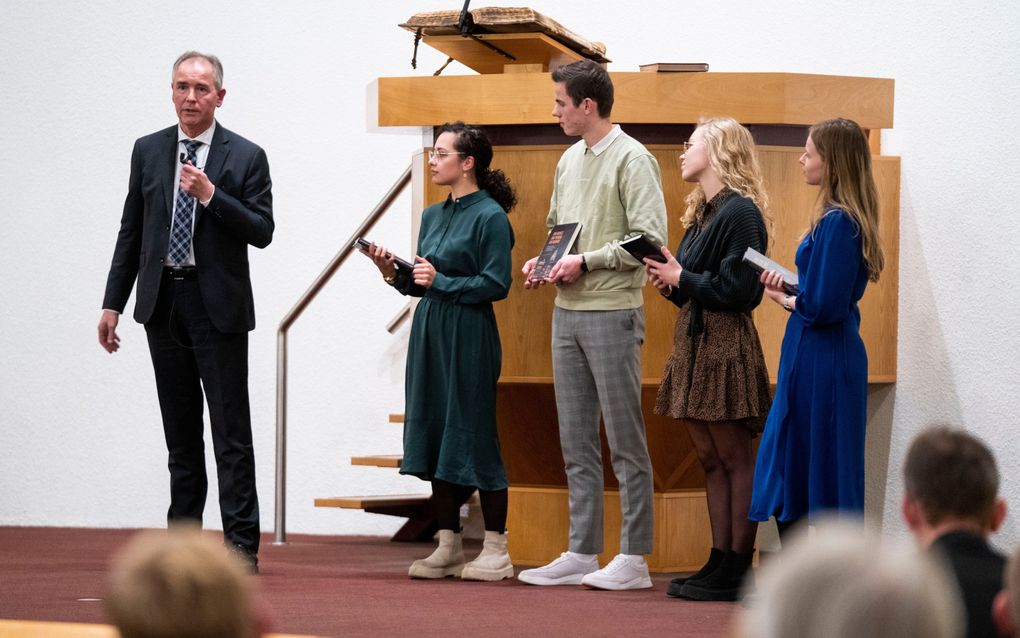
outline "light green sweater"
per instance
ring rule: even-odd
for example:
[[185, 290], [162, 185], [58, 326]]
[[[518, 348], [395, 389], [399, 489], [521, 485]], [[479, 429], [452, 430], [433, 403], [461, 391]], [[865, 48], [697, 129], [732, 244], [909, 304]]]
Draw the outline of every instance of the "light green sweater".
[[666, 240], [666, 211], [658, 162], [644, 146], [625, 133], [621, 133], [597, 156], [580, 140], [565, 152], [558, 163], [547, 223], [550, 228], [558, 224], [580, 221], [582, 226], [574, 252], [583, 253], [590, 272], [572, 284], [561, 284], [557, 290], [556, 305], [564, 309], [585, 311], [630, 309], [643, 306], [641, 290], [646, 278], [643, 266], [618, 245], [621, 240], [636, 234], [643, 234], [654, 243], [664, 244]]

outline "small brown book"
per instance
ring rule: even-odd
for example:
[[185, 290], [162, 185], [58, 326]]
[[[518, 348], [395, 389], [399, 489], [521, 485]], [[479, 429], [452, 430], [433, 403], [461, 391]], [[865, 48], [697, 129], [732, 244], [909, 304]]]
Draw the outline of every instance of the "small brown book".
[[540, 253], [535, 267], [528, 278], [533, 281], [547, 279], [556, 263], [570, 252], [579, 234], [581, 227], [579, 222], [555, 225], [550, 231], [545, 244]]
[[638, 66], [641, 72], [655, 72], [664, 73], [687, 72], [707, 72], [710, 66], [706, 63], [652, 63]]

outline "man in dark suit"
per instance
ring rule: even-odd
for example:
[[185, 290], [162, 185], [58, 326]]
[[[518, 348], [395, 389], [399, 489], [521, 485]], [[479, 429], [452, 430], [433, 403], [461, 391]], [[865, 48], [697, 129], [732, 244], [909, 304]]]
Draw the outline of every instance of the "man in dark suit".
[[260, 147], [218, 125], [213, 115], [224, 99], [222, 64], [215, 56], [191, 51], [182, 54], [173, 66], [172, 97], [180, 123], [137, 140], [132, 153], [129, 187], [108, 279], [98, 331], [100, 345], [111, 354], [119, 349], [118, 320], [137, 280], [134, 319], [145, 326], [152, 359], [169, 458], [172, 491], [167, 524], [201, 522], [207, 489], [203, 435], [203, 389], [208, 403], [225, 541], [257, 573], [259, 537], [259, 515], [248, 394], [248, 332], [256, 326], [247, 252], [248, 244], [262, 249], [271, 242], [274, 227], [270, 176], [266, 154]]
[[993, 601], [1002, 588], [1005, 557], [989, 545], [987, 538], [1000, 528], [1006, 514], [1006, 504], [998, 495], [999, 477], [994, 456], [980, 440], [964, 431], [941, 427], [924, 430], [912, 442], [904, 464], [905, 493], [902, 507], [903, 517], [920, 545], [944, 560], [956, 579], [967, 615], [967, 637], [996, 636], [992, 613]]
[[1020, 626], [1020, 546], [1013, 551], [1004, 574], [1004, 588], [996, 597], [993, 607], [993, 615], [1000, 636], [1004, 638], [1012, 638], [1019, 635], [1018, 630]]

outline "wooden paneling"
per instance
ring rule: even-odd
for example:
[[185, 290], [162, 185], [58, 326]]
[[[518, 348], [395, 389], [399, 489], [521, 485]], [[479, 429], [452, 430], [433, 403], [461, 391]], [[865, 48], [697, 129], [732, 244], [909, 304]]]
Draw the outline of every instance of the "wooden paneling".
[[[665, 73], [611, 72], [616, 96], [612, 119], [617, 123], [690, 124], [707, 115], [729, 115], [746, 124], [807, 125], [835, 116], [851, 117], [867, 129], [892, 128], [894, 81], [890, 79], [781, 73]], [[476, 124], [491, 125], [552, 124], [553, 88], [549, 74], [521, 73], [497, 74], [425, 77], [379, 78], [374, 84], [378, 106], [377, 121], [379, 126], [432, 126], [459, 119]]]
[[[653, 498], [653, 551], [645, 557], [651, 572], [680, 572], [697, 570], [704, 562], [711, 547], [710, 528], [704, 490], [681, 490], [656, 493]], [[569, 518], [567, 504], [567, 490], [563, 488], [537, 488], [512, 486], [509, 491], [508, 531], [509, 552], [515, 564], [527, 566], [542, 565], [557, 557], [567, 546], [569, 534]], [[607, 489], [604, 500], [604, 551], [599, 554], [600, 564], [605, 565], [618, 553], [621, 523], [619, 492]]]

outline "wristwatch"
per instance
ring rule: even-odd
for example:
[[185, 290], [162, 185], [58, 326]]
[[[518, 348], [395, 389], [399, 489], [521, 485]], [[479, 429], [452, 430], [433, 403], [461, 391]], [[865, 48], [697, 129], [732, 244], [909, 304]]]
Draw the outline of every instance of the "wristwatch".
[[383, 274], [383, 279], [387, 284], [392, 286], [395, 284], [396, 280], [396, 274], [388, 276], [384, 275]]
[[792, 314], [793, 309], [790, 304], [791, 298], [793, 298], [789, 295], [786, 295], [783, 302], [783, 307], [787, 312], [791, 312]]
[[583, 254], [581, 255], [582, 259], [580, 268], [583, 273], [588, 273], [589, 271], [585, 256]]

